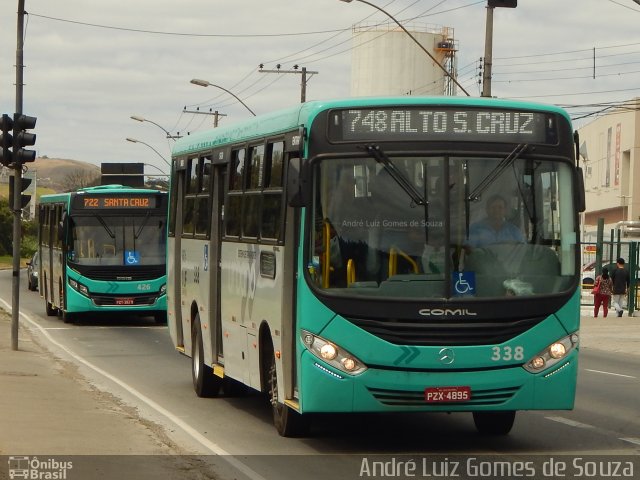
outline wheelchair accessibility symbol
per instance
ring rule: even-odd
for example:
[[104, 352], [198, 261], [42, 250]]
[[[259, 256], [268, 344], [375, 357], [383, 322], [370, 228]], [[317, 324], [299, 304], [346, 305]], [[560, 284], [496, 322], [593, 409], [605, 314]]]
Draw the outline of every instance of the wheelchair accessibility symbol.
[[454, 296], [460, 296], [475, 295], [475, 272], [455, 272], [452, 279], [453, 287], [453, 292]]
[[128, 265], [135, 265], [140, 263], [140, 256], [139, 252], [130, 250], [125, 250], [125, 263]]

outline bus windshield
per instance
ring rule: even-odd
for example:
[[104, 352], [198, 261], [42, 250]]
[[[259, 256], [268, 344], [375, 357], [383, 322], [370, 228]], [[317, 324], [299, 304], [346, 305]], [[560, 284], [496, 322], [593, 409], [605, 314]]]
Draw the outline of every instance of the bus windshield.
[[76, 216], [71, 219], [71, 244], [69, 248], [69, 262], [73, 264], [90, 266], [95, 265], [110, 265], [125, 266], [148, 265], [161, 265], [165, 263], [166, 235], [166, 221], [164, 215], [130, 216], [126, 217], [120, 216], [95, 215], [91, 216]]
[[568, 159], [551, 161], [526, 153], [525, 145], [518, 151], [506, 156], [385, 156], [382, 162], [379, 154], [364, 158], [331, 158], [317, 161], [313, 170], [313, 205], [310, 218], [311, 240], [306, 263], [313, 283], [330, 294], [400, 298], [449, 298], [454, 297], [483, 298], [509, 295], [522, 296], [545, 295], [567, 291], [575, 284], [577, 226], [573, 196], [572, 169]]

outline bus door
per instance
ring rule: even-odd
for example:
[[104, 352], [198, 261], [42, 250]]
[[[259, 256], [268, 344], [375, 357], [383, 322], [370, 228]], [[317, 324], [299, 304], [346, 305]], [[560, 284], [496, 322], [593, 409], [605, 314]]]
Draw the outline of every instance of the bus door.
[[169, 274], [168, 293], [167, 303], [168, 312], [174, 319], [169, 322], [170, 332], [175, 347], [179, 349], [184, 347], [183, 318], [182, 319], [181, 296], [182, 262], [181, 249], [182, 245], [181, 240], [182, 236], [184, 191], [184, 187], [186, 172], [186, 160], [180, 160], [176, 162], [176, 169], [172, 182], [171, 203], [172, 201], [171, 213], [176, 217], [172, 219], [173, 231], [173, 246], [169, 241], [169, 246], [167, 267], [174, 272]]
[[[228, 168], [226, 163], [213, 163], [212, 168], [212, 205], [211, 232], [209, 248], [209, 259], [208, 263], [210, 283], [209, 293], [210, 317], [210, 325], [209, 334], [211, 335], [212, 359], [213, 364], [224, 364], [223, 344], [222, 337], [221, 306], [221, 246], [223, 233], [225, 188]], [[224, 151], [214, 157], [218, 161], [224, 161]]]

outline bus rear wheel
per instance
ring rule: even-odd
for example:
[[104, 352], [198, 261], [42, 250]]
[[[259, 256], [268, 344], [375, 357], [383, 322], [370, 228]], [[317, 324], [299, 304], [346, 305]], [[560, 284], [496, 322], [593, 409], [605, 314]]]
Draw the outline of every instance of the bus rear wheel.
[[203, 340], [200, 319], [197, 313], [192, 325], [192, 340], [191, 357], [193, 386], [196, 393], [199, 397], [214, 397], [218, 396], [222, 383], [222, 379], [213, 373], [213, 369], [204, 362]]
[[271, 405], [274, 425], [278, 433], [284, 437], [296, 437], [306, 435], [310, 427], [310, 419], [308, 414], [304, 415], [297, 412], [285, 404], [280, 402], [278, 396], [278, 389], [277, 374], [275, 356], [272, 348], [267, 354], [269, 359], [268, 361], [267, 378], [268, 397]]
[[479, 433], [487, 435], [507, 435], [511, 430], [514, 423], [516, 411], [500, 411], [484, 412], [473, 412], [473, 417], [476, 428]]

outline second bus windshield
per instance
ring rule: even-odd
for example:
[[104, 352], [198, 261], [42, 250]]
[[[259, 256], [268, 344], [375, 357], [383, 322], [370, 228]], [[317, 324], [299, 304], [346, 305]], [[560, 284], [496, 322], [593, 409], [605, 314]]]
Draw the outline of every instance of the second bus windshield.
[[76, 216], [71, 221], [71, 244], [69, 248], [69, 262], [81, 265], [112, 265], [125, 266], [148, 265], [160, 265], [165, 264], [166, 235], [166, 224], [164, 216], [157, 215], [133, 216], [124, 218], [120, 216], [95, 215], [93, 216]]
[[576, 225], [572, 194], [572, 171], [568, 164], [527, 158], [515, 160], [504, 167], [503, 157], [412, 157], [390, 157], [391, 169], [371, 158], [322, 160], [314, 170], [314, 205], [311, 216], [312, 242], [308, 263], [311, 275], [318, 286], [336, 294], [423, 298], [518, 296], [557, 293], [569, 288], [575, 275]]

